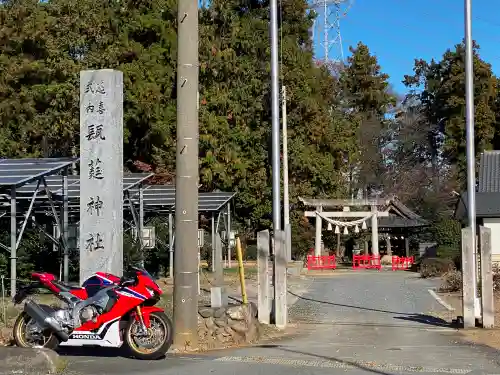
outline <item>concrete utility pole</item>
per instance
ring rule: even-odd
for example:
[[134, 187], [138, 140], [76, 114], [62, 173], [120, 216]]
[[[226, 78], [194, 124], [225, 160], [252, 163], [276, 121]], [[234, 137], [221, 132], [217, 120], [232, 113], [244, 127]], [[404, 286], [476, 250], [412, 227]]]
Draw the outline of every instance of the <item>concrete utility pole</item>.
[[475, 164], [474, 127], [474, 102], [473, 79], [474, 75], [473, 71], [472, 18], [471, 0], [465, 0], [464, 5], [464, 22], [466, 50], [465, 72], [466, 78], [465, 86], [466, 102], [466, 151], [467, 173], [468, 214], [468, 222], [471, 229], [471, 235], [470, 237], [471, 245], [469, 249], [474, 254], [471, 274], [472, 280], [468, 280], [474, 287], [474, 308], [475, 316], [478, 317], [479, 311], [479, 305], [477, 297], [477, 272], [477, 251], [476, 228], [476, 208], [475, 191], [476, 187]]
[[174, 260], [174, 346], [179, 347], [187, 347], [194, 348], [198, 346], [197, 320], [198, 308], [198, 292], [197, 288], [198, 272], [198, 239], [198, 139], [199, 134], [198, 121], [198, 0], [183, 0], [178, 2], [178, 16], [177, 21], [178, 31], [177, 96], [177, 141], [176, 164], [175, 246], [176, 250]]
[[282, 129], [283, 151], [283, 177], [284, 191], [283, 195], [284, 203], [284, 222], [285, 226], [290, 224], [289, 213], [290, 215], [289, 208], [288, 173], [288, 159], [287, 136], [287, 109], [286, 107], [287, 103], [287, 99], [286, 88], [284, 85], [282, 88]]
[[285, 239], [286, 247], [286, 252], [287, 262], [291, 260], [291, 235], [290, 218], [289, 195], [289, 187], [288, 164], [287, 130], [287, 101], [286, 86], [282, 85], [282, 132], [283, 154], [283, 198], [284, 220]]
[[277, 0], [270, 0], [270, 7], [271, 51], [271, 87], [272, 109], [272, 201], [273, 231], [281, 230], [280, 179], [280, 131], [279, 108], [279, 76], [278, 53], [278, 31], [277, 8]]

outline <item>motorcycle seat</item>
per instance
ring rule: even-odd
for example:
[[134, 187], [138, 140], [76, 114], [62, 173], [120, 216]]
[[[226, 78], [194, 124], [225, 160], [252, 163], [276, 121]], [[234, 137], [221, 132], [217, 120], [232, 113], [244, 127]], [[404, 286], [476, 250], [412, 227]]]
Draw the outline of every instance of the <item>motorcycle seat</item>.
[[63, 291], [67, 291], [68, 292], [74, 290], [79, 290], [83, 288], [79, 286], [73, 286], [65, 283], [61, 281], [53, 281], [52, 283], [57, 287]]

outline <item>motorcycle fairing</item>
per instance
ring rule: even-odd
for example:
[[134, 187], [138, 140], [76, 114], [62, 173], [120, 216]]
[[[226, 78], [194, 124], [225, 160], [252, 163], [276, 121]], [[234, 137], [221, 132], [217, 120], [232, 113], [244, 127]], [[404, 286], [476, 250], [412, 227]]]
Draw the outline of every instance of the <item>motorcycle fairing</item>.
[[117, 318], [104, 324], [95, 332], [79, 329], [74, 331], [70, 336], [69, 340], [65, 342], [61, 342], [59, 346], [94, 346], [120, 348], [123, 343], [120, 333], [120, 318]]

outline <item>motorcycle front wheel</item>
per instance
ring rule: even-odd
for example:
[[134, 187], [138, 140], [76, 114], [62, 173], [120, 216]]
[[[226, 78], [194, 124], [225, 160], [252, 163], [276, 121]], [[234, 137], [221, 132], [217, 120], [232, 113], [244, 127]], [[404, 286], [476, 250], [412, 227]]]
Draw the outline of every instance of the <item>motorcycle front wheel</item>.
[[150, 327], [144, 333], [140, 322], [135, 319], [130, 319], [124, 331], [124, 340], [130, 355], [136, 358], [144, 360], [155, 360], [163, 357], [167, 352], [172, 344], [172, 324], [170, 320], [164, 313], [158, 312], [154, 312], [149, 315], [150, 321]]
[[40, 348], [55, 349], [59, 344], [58, 338], [50, 332], [42, 331], [34, 319], [24, 312], [22, 312], [17, 318], [14, 325], [13, 332], [14, 341], [18, 347], [27, 348]]

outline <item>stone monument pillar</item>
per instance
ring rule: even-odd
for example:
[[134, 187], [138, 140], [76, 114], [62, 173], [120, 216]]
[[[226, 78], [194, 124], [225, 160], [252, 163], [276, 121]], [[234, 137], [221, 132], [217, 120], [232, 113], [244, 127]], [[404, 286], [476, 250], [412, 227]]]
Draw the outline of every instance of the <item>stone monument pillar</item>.
[[123, 72], [105, 69], [104, 70], [80, 71], [80, 240], [80, 283], [97, 271], [109, 272], [121, 277], [123, 270]]

